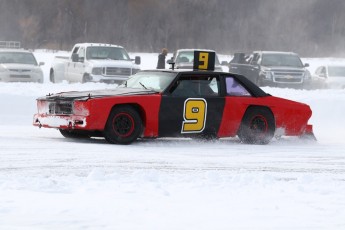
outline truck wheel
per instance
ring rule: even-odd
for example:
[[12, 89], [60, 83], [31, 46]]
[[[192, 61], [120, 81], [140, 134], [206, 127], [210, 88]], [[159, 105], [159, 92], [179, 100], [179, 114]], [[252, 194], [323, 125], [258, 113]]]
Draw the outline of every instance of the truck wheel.
[[141, 134], [143, 129], [143, 126], [141, 118], [139, 114], [133, 107], [129, 106], [121, 106], [113, 109], [108, 118], [104, 132], [104, 136], [106, 140], [110, 143], [115, 144], [129, 144], [136, 140]]
[[255, 84], [260, 87], [263, 86], [263, 81], [261, 76], [258, 76], [256, 79], [256, 80]]
[[266, 108], [260, 107], [252, 107], [248, 109], [243, 117], [238, 133], [238, 136], [243, 143], [252, 144], [267, 144], [273, 138], [275, 130], [275, 124], [274, 117], [270, 110]]
[[82, 133], [78, 133], [78, 132], [74, 130], [64, 129], [59, 129], [60, 133], [66, 138], [90, 138], [90, 136], [86, 134]]
[[50, 72], [50, 82], [55, 83], [56, 83], [55, 78], [54, 72], [52, 69]]
[[88, 74], [84, 74], [82, 79], [82, 83], [86, 83], [91, 81], [90, 75]]

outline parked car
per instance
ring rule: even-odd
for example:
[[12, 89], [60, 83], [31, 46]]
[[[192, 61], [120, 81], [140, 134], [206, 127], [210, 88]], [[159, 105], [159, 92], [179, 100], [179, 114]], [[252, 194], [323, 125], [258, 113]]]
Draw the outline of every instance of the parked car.
[[43, 72], [40, 66], [45, 64], [42, 61], [38, 64], [36, 59], [32, 52], [27, 50], [21, 49], [9, 49], [5, 48], [0, 50], [0, 82], [34, 82], [43, 83]]
[[176, 63], [174, 68], [179, 69], [193, 69], [194, 59], [194, 51], [196, 51], [203, 52], [203, 51], [215, 53], [215, 61], [214, 70], [217, 71], [223, 71], [223, 69], [219, 61], [219, 59], [216, 53], [214, 50], [204, 49], [178, 49], [173, 53], [173, 57], [167, 61], [168, 64], [172, 63]]
[[125, 80], [127, 80], [130, 75], [137, 73], [140, 69], [139, 65], [141, 61], [140, 57], [138, 56], [133, 59], [130, 58], [126, 50], [121, 46], [109, 44], [87, 43], [77, 43], [73, 48], [69, 56], [67, 57], [63, 57], [59, 56], [55, 57], [50, 70], [50, 82], [57, 83], [65, 80], [69, 82], [95, 82], [116, 83], [120, 83]]
[[303, 64], [300, 58], [296, 53], [290, 52], [262, 51], [255, 51], [251, 54], [239, 53], [235, 53], [234, 58], [230, 61], [229, 68], [229, 72], [240, 74], [247, 77], [251, 81], [259, 86], [271, 86], [282, 87], [303, 88], [309, 85], [311, 77], [309, 72], [306, 68], [310, 64]]
[[345, 65], [322, 65], [324, 66], [320, 66], [316, 69], [312, 79], [313, 79], [313, 86], [316, 88], [330, 88], [345, 89]]

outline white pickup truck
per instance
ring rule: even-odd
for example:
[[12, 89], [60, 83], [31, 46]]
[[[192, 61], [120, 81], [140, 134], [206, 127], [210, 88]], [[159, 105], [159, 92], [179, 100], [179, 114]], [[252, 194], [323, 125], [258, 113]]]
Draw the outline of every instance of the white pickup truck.
[[126, 50], [120, 46], [109, 44], [87, 43], [78, 43], [80, 44], [75, 44], [69, 57], [56, 56], [52, 64], [50, 71], [50, 81], [54, 83], [62, 82], [64, 80], [71, 82], [96, 82], [115, 83], [119, 83], [127, 79], [131, 75], [137, 73], [140, 69], [139, 65], [141, 61], [139, 56], [136, 56], [134, 60], [130, 58]]

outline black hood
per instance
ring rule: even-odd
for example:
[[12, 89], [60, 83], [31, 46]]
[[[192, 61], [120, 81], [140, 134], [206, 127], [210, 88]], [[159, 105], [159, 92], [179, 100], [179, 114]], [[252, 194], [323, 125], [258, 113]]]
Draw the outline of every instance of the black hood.
[[57, 100], [55, 99], [64, 100], [86, 99], [99, 98], [106, 97], [121, 96], [142, 95], [154, 94], [158, 93], [158, 92], [147, 89], [127, 88], [126, 87], [122, 88], [123, 87], [119, 88], [104, 90], [79, 91], [61, 92], [62, 93], [52, 94], [48, 94], [48, 95], [44, 97], [38, 98], [38, 100]]

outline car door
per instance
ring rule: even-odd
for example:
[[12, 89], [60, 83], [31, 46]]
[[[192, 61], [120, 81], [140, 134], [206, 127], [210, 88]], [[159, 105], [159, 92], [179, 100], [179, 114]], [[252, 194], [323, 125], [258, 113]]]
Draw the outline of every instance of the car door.
[[67, 68], [68, 76], [69, 81], [74, 82], [81, 82], [85, 71], [85, 63], [84, 65], [85, 59], [85, 48], [81, 46], [77, 52], [78, 56], [78, 60], [74, 62], [70, 62]]
[[219, 76], [213, 73], [207, 74], [200, 71], [192, 74], [181, 74], [173, 84], [163, 93], [160, 107], [159, 120], [159, 136], [166, 137], [200, 135], [216, 135], [218, 131], [221, 122], [225, 101], [224, 97], [220, 96], [220, 91]]

